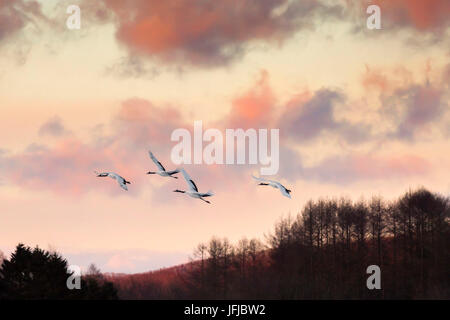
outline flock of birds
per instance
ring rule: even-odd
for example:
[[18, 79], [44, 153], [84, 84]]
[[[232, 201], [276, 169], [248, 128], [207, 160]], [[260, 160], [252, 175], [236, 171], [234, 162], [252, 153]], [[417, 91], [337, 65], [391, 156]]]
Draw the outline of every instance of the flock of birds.
[[[147, 174], [155, 174], [159, 175], [163, 177], [168, 177], [176, 179], [179, 177], [173, 176], [181, 171], [189, 189], [183, 190], [176, 189], [174, 192], [182, 193], [187, 195], [193, 198], [199, 199], [207, 203], [210, 203], [210, 201], [203, 199], [214, 195], [213, 191], [209, 191], [205, 193], [199, 192], [198, 187], [188, 174], [183, 168], [167, 171], [161, 163], [156, 158], [150, 150], [149, 155], [152, 161], [154, 162], [158, 169], [157, 171], [148, 171]], [[290, 190], [285, 187], [279, 182], [259, 177], [252, 176], [255, 180], [259, 182], [258, 185], [265, 186], [270, 186], [274, 188], [279, 189], [282, 195], [291, 198], [290, 194], [292, 190]], [[116, 180], [121, 188], [128, 191], [127, 184], [132, 184], [121, 176], [116, 173], [112, 172], [105, 172], [99, 173], [95, 170], [96, 177], [109, 177]]]

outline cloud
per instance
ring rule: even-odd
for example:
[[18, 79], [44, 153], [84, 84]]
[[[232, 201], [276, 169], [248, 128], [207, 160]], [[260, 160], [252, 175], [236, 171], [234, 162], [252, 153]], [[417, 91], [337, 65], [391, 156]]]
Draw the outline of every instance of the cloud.
[[21, 0], [2, 0], [0, 3], [0, 42], [17, 33], [21, 31], [29, 23], [33, 23], [33, 19], [39, 18], [43, 17], [39, 3], [35, 1], [30, 1], [26, 2]]
[[[14, 60], [20, 65], [24, 64], [28, 55], [31, 50], [31, 43], [24, 34], [26, 29], [30, 29], [36, 33], [40, 32], [42, 26], [48, 25], [52, 25], [54, 31], [56, 26], [55, 21], [45, 16], [42, 10], [41, 5], [38, 1], [30, 0], [0, 0], [0, 48], [2, 49], [10, 46], [12, 49], [10, 53]], [[6, 52], [1, 52], [2, 55], [6, 55]]]
[[366, 65], [366, 72], [363, 76], [362, 80], [362, 84], [368, 93], [373, 94], [378, 94], [381, 107], [379, 111], [381, 118], [391, 123], [392, 128], [389, 132], [385, 132], [382, 138], [387, 139], [395, 139], [412, 141], [416, 139], [418, 135], [428, 130], [431, 130], [431, 126], [440, 121], [448, 110], [448, 81], [446, 81], [448, 76], [448, 65], [431, 73], [431, 61], [427, 61], [425, 73], [420, 83], [414, 79], [412, 73], [402, 68], [395, 68], [392, 70], [386, 70], [370, 68]]
[[17, 32], [23, 28], [25, 24], [24, 18], [17, 11], [13, 5], [15, 1], [9, 0], [11, 1], [2, 1], [0, 4], [0, 41]]
[[31, 1], [17, 0], [0, 0], [0, 43], [19, 33], [25, 29], [29, 25], [33, 25], [37, 30], [42, 23], [51, 23], [50, 19], [44, 15], [41, 8], [41, 4], [37, 1], [29, 0]]
[[246, 92], [232, 100], [232, 107], [228, 119], [225, 120], [227, 127], [234, 128], [264, 128], [268, 127], [271, 120], [274, 116], [274, 105], [276, 99], [272, 91], [268, 82], [268, 72], [262, 69], [260, 76], [260, 78], [252, 88]]
[[[334, 89], [321, 89], [314, 92], [300, 92], [283, 105], [276, 105], [280, 100], [270, 87], [269, 74], [262, 70], [260, 77], [253, 86], [232, 100], [230, 114], [212, 124], [217, 128], [280, 128], [280, 176], [297, 179], [343, 182], [347, 183], [358, 180], [397, 177], [426, 173], [428, 169], [427, 161], [413, 155], [404, 155], [392, 158], [364, 155], [358, 147], [373, 149], [382, 141], [388, 142], [394, 139], [413, 141], [418, 131], [439, 120], [447, 105], [444, 95], [444, 84], [427, 82], [423, 85], [408, 83], [399, 87], [387, 77], [378, 87], [383, 105], [378, 114], [380, 121], [394, 120], [395, 124], [393, 131], [379, 133], [375, 136], [371, 134], [371, 127], [339, 117], [349, 102], [343, 93]], [[170, 139], [171, 133], [178, 128], [185, 128], [192, 132], [193, 124], [172, 105], [158, 106], [147, 100], [132, 98], [124, 101], [115, 116], [108, 122], [94, 127], [90, 139], [82, 141], [75, 134], [65, 135], [67, 131], [58, 118], [49, 119], [40, 129], [41, 135], [53, 135], [52, 144], [33, 143], [24, 150], [15, 153], [4, 151], [0, 153], [0, 171], [6, 182], [25, 188], [39, 190], [48, 190], [57, 194], [80, 195], [99, 188], [112, 195], [125, 194], [113, 181], [105, 181], [94, 177], [93, 171], [115, 171], [132, 182], [128, 196], [138, 196], [145, 186], [148, 178], [145, 174], [153, 165], [146, 154], [150, 148], [162, 163], [167, 163], [167, 167], [171, 167], [170, 152], [174, 144]], [[201, 185], [219, 192], [235, 188], [234, 182], [253, 171], [258, 170], [260, 165], [226, 166], [205, 166], [191, 165], [186, 167], [193, 178], [201, 181]], [[311, 142], [323, 136], [331, 137], [345, 144], [347, 156], [331, 156], [312, 167], [305, 166], [298, 150], [304, 142]], [[172, 187], [152, 188], [153, 199], [167, 199]], [[210, 127], [205, 123], [204, 130]]]
[[92, 180], [88, 178], [93, 176], [93, 167], [100, 162], [95, 158], [96, 150], [73, 139], [64, 139], [52, 147], [40, 148], [29, 148], [21, 153], [11, 154], [7, 154], [0, 157], [0, 167], [4, 176], [13, 184], [25, 188], [40, 190], [47, 189], [59, 194], [79, 194], [90, 189], [92, 185]]
[[360, 154], [346, 155], [348, 156], [331, 157], [312, 167], [303, 168], [302, 174], [303, 178], [315, 180], [322, 182], [338, 184], [348, 184], [356, 181], [373, 180], [384, 180], [404, 178], [407, 177], [424, 175], [430, 171], [431, 165], [424, 158], [413, 155], [401, 155], [393, 157], [388, 157]]
[[[147, 101], [139, 99], [131, 99], [123, 102], [121, 109], [109, 125], [111, 128], [110, 133], [98, 133], [89, 141], [82, 141], [74, 135], [68, 137], [63, 135], [54, 135], [58, 138], [52, 145], [44, 146], [37, 144], [32, 144], [23, 151], [14, 153], [6, 152], [0, 153], [0, 168], [2, 175], [11, 183], [24, 188], [39, 190], [49, 190], [58, 194], [64, 194], [77, 196], [93, 189], [103, 188], [107, 192], [117, 196], [122, 190], [112, 181], [101, 181], [95, 177], [93, 171], [116, 171], [132, 182], [133, 186], [127, 194], [134, 195], [139, 194], [145, 174], [145, 168], [150, 165], [146, 150], [150, 148], [163, 154], [168, 154], [170, 137], [171, 132], [177, 127], [187, 127], [182, 121], [180, 114], [175, 109], [168, 107], [156, 107]], [[58, 127], [52, 120], [50, 126], [45, 126], [45, 132], [59, 133]], [[169, 159], [161, 156], [161, 161]]]
[[443, 33], [450, 24], [450, 22], [448, 18], [450, 14], [450, 2], [446, 0], [378, 0], [370, 2], [380, 6], [383, 19], [383, 23], [387, 24], [387, 28], [391, 27], [402, 28], [411, 28], [421, 32], [432, 32]]
[[121, 58], [115, 63], [106, 69], [106, 74], [113, 75], [118, 77], [133, 78], [138, 78], [142, 77], [153, 78], [160, 74], [159, 68], [147, 66], [146, 61], [138, 56], [126, 56]]
[[[437, 35], [442, 38], [446, 30], [450, 25], [448, 18], [450, 11], [450, 3], [446, 0], [366, 0], [362, 1], [358, 0], [345, 0], [347, 9], [349, 14], [346, 18], [352, 18], [351, 12], [359, 18], [363, 17], [364, 21], [367, 17], [366, 9], [370, 5], [376, 5], [380, 7], [381, 15], [381, 21], [382, 29], [387, 30], [400, 30], [408, 29], [420, 34], [428, 33]], [[364, 31], [363, 28], [358, 30]]]
[[[442, 43], [448, 46], [448, 35], [450, 23], [448, 17], [450, 14], [450, 2], [446, 0], [345, 0], [346, 6], [345, 14], [343, 20], [349, 22], [351, 33], [362, 35], [365, 39], [369, 38], [375, 41], [383, 41], [383, 39], [375, 40], [379, 37], [398, 37], [399, 41], [403, 41], [407, 45], [417, 50], [429, 48], [431, 46]], [[369, 16], [366, 11], [369, 5], [379, 5], [381, 14], [381, 30], [369, 30], [366, 26], [366, 21]]]
[[407, 108], [401, 120], [395, 135], [397, 138], [410, 140], [414, 138], [415, 133], [420, 130], [425, 128], [428, 124], [432, 124], [434, 121], [439, 120], [441, 115], [447, 110], [447, 104], [442, 98], [442, 92], [438, 89], [434, 88], [429, 85], [422, 86], [413, 86], [403, 90], [399, 90], [396, 94], [396, 100], [402, 100]]
[[371, 129], [360, 125], [353, 124], [345, 120], [336, 120], [334, 115], [336, 103], [342, 103], [346, 101], [344, 95], [337, 91], [329, 89], [320, 89], [309, 99], [305, 101], [303, 98], [299, 100], [297, 98], [289, 102], [285, 113], [281, 116], [279, 127], [283, 129], [289, 137], [297, 139], [299, 142], [312, 140], [318, 137], [325, 132], [329, 132], [335, 134], [348, 142], [353, 143], [360, 142], [368, 139]]
[[68, 133], [59, 117], [52, 117], [54, 118], [50, 119], [41, 126], [39, 130], [39, 135], [43, 136], [47, 135], [55, 137], [59, 137], [63, 135]]
[[365, 72], [362, 77], [362, 83], [363, 87], [367, 90], [371, 90], [373, 88], [378, 89], [384, 91], [388, 90], [390, 88], [391, 84], [389, 80], [385, 74], [384, 74], [379, 70], [375, 70], [367, 65], [364, 67], [366, 68]]
[[[214, 67], [228, 65], [244, 55], [248, 44], [255, 41], [260, 41], [264, 43], [273, 43], [278, 45], [298, 31], [314, 28], [316, 15], [320, 15], [321, 19], [339, 16], [342, 8], [338, 6], [325, 6], [322, 1], [312, 0], [295, 1], [281, 0], [250, 0], [246, 1], [234, 0], [211, 1], [197, 0], [164, 1], [154, 0], [137, 0], [132, 2], [109, 0], [97, 1], [101, 13], [106, 6], [111, 14], [116, 27], [116, 38], [129, 52], [130, 56], [138, 56], [155, 59], [166, 64], [185, 65], [200, 67]], [[102, 14], [100, 21], [104, 23], [106, 14]]]

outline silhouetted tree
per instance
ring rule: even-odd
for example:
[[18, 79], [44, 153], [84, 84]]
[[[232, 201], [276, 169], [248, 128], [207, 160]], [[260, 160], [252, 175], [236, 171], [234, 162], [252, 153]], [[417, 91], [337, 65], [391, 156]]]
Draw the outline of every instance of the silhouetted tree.
[[[192, 298], [214, 299], [218, 298], [237, 299], [401, 299], [427, 298], [450, 299], [450, 251], [448, 246], [450, 238], [450, 199], [421, 188], [414, 191], [410, 191], [395, 201], [388, 202], [379, 197], [374, 197], [368, 201], [361, 200], [354, 202], [347, 198], [312, 201], [308, 201], [300, 213], [294, 217], [288, 216], [277, 221], [272, 232], [266, 236], [266, 244], [256, 239], [242, 239], [234, 246], [226, 239], [213, 238], [206, 244], [199, 244], [194, 253], [194, 259], [191, 263], [176, 268], [175, 276], [170, 278], [169, 285], [163, 285], [159, 277], [166, 279], [168, 270], [140, 277], [130, 276], [130, 281], [120, 280], [122, 290], [127, 298]], [[367, 268], [371, 264], [379, 265], [382, 273], [382, 290], [370, 290], [366, 288]]]
[[81, 289], [77, 289], [69, 290], [66, 283], [69, 276], [67, 261], [58, 254], [48, 252], [37, 247], [32, 249], [21, 244], [19, 244], [9, 260], [5, 260], [0, 271], [0, 299], [113, 299], [117, 298], [116, 290], [111, 282], [106, 282], [100, 283], [96, 280], [92, 278], [81, 279]]
[[2, 251], [0, 249], [0, 269], [1, 269], [3, 261], [7, 258], [6, 257]]

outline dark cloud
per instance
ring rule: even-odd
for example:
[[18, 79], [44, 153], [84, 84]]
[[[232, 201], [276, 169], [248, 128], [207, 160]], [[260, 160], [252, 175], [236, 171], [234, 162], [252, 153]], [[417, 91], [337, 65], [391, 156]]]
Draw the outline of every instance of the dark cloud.
[[0, 41], [17, 32], [23, 28], [26, 22], [22, 14], [15, 8], [14, 4], [16, 1], [9, 0], [9, 1], [2, 0], [0, 3]]
[[31, 29], [36, 34], [41, 33], [42, 27], [51, 25], [53, 30], [57, 29], [54, 21], [43, 14], [40, 3], [33, 0], [0, 0], [0, 49], [2, 49], [1, 55], [9, 55], [9, 59], [13, 61], [18, 65], [22, 65], [25, 63], [32, 46], [32, 43], [24, 33], [24, 29]]
[[336, 128], [337, 124], [333, 116], [333, 103], [336, 101], [340, 101], [344, 98], [337, 92], [325, 89], [323, 89], [315, 93], [316, 94], [311, 99], [302, 105], [292, 105], [283, 116], [281, 120], [281, 127], [288, 132], [289, 136], [297, 138], [302, 141], [311, 139], [316, 137], [326, 129], [332, 130]]
[[370, 137], [370, 129], [366, 126], [353, 124], [344, 120], [337, 121], [334, 114], [336, 103], [346, 101], [345, 97], [340, 93], [336, 91], [328, 89], [322, 89], [314, 93], [314, 96], [306, 102], [302, 101], [299, 105], [291, 102], [286, 111], [282, 116], [278, 126], [288, 133], [286, 134], [291, 138], [297, 139], [299, 142], [312, 140], [318, 137], [325, 132], [329, 132], [338, 136], [350, 143], [355, 143], [364, 141]]
[[441, 92], [427, 86], [423, 87], [416, 86], [399, 93], [400, 98], [406, 100], [407, 107], [407, 111], [398, 129], [397, 136], [400, 138], [411, 139], [413, 136], [415, 131], [422, 128], [426, 125], [439, 119], [442, 113], [447, 110], [441, 98]]
[[370, 2], [380, 6], [382, 13], [383, 21], [387, 27], [398, 28], [411, 28], [420, 32], [430, 32], [442, 34], [450, 24], [449, 15], [450, 17], [450, 2], [446, 0], [376, 0]]
[[383, 98], [384, 108], [386, 113], [392, 115], [396, 118], [397, 126], [395, 131], [387, 135], [388, 138], [394, 138], [402, 140], [407, 140], [411, 141], [415, 139], [416, 135], [440, 119], [448, 109], [448, 104], [444, 97], [444, 92], [441, 88], [433, 87], [428, 83], [424, 85], [412, 85], [408, 87], [396, 90], [392, 95]]
[[[425, 50], [431, 46], [441, 45], [448, 46], [450, 42], [448, 35], [450, 24], [448, 17], [450, 14], [450, 1], [446, 0], [344, 0], [347, 4], [344, 20], [350, 22], [351, 33], [361, 35], [365, 38], [370, 38], [374, 41], [384, 41], [383, 38], [396, 36], [407, 45], [417, 50]], [[369, 5], [379, 5], [381, 13], [381, 30], [369, 30], [366, 26], [367, 19], [369, 16], [366, 11]]]
[[34, 24], [42, 20], [48, 20], [43, 14], [41, 10], [41, 5], [36, 1], [10, 0], [0, 0], [0, 43], [7, 38], [20, 32], [26, 25], [30, 23]]
[[[226, 0], [216, 1], [194, 0], [167, 1], [153, 0], [137, 0], [132, 2], [111, 0], [95, 1], [99, 9], [92, 11], [101, 13], [97, 20], [101, 23], [107, 21], [109, 15], [116, 26], [116, 39], [128, 49], [130, 55], [156, 59], [167, 64], [179, 64], [206, 67], [215, 67], [229, 64], [245, 54], [247, 45], [254, 41], [279, 44], [300, 30], [314, 29], [316, 18], [327, 19], [342, 16], [342, 7], [336, 5], [330, 6], [316, 0], [291, 1], [283, 0]], [[92, 7], [92, 1], [87, 1], [88, 6]], [[105, 8], [110, 12], [105, 14]]]

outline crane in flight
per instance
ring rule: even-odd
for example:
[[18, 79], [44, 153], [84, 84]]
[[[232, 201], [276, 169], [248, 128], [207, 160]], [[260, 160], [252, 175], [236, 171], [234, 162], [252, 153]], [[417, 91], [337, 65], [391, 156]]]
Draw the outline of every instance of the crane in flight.
[[178, 169], [170, 171], [166, 171], [166, 170], [164, 167], [157, 159], [150, 150], [149, 152], [149, 155], [151, 159], [156, 165], [158, 169], [158, 171], [148, 171], [147, 174], [157, 174], [163, 177], [169, 177], [177, 179], [177, 177], [171, 176], [179, 172], [179, 170]]
[[196, 198], [201, 200], [204, 201], [209, 204], [211, 202], [202, 198], [206, 197], [209, 197], [215, 195], [210, 191], [206, 192], [208, 193], [203, 193], [199, 192], [197, 187], [195, 183], [183, 168], [182, 167], [180, 171], [181, 171], [187, 184], [189, 188], [188, 190], [174, 190], [174, 192], [184, 193], [193, 198]]
[[119, 175], [113, 172], [105, 172], [99, 173], [96, 171], [94, 171], [98, 178], [99, 177], [109, 177], [116, 180], [121, 188], [122, 188], [127, 191], [128, 191], [127, 184], [129, 184], [131, 183]]
[[258, 185], [269, 186], [280, 190], [281, 194], [286, 197], [291, 198], [290, 194], [291, 192], [291, 190], [290, 190], [285, 187], [280, 183], [276, 181], [263, 178], [260, 177], [258, 178], [252, 175], [252, 177], [256, 180], [260, 182]]

